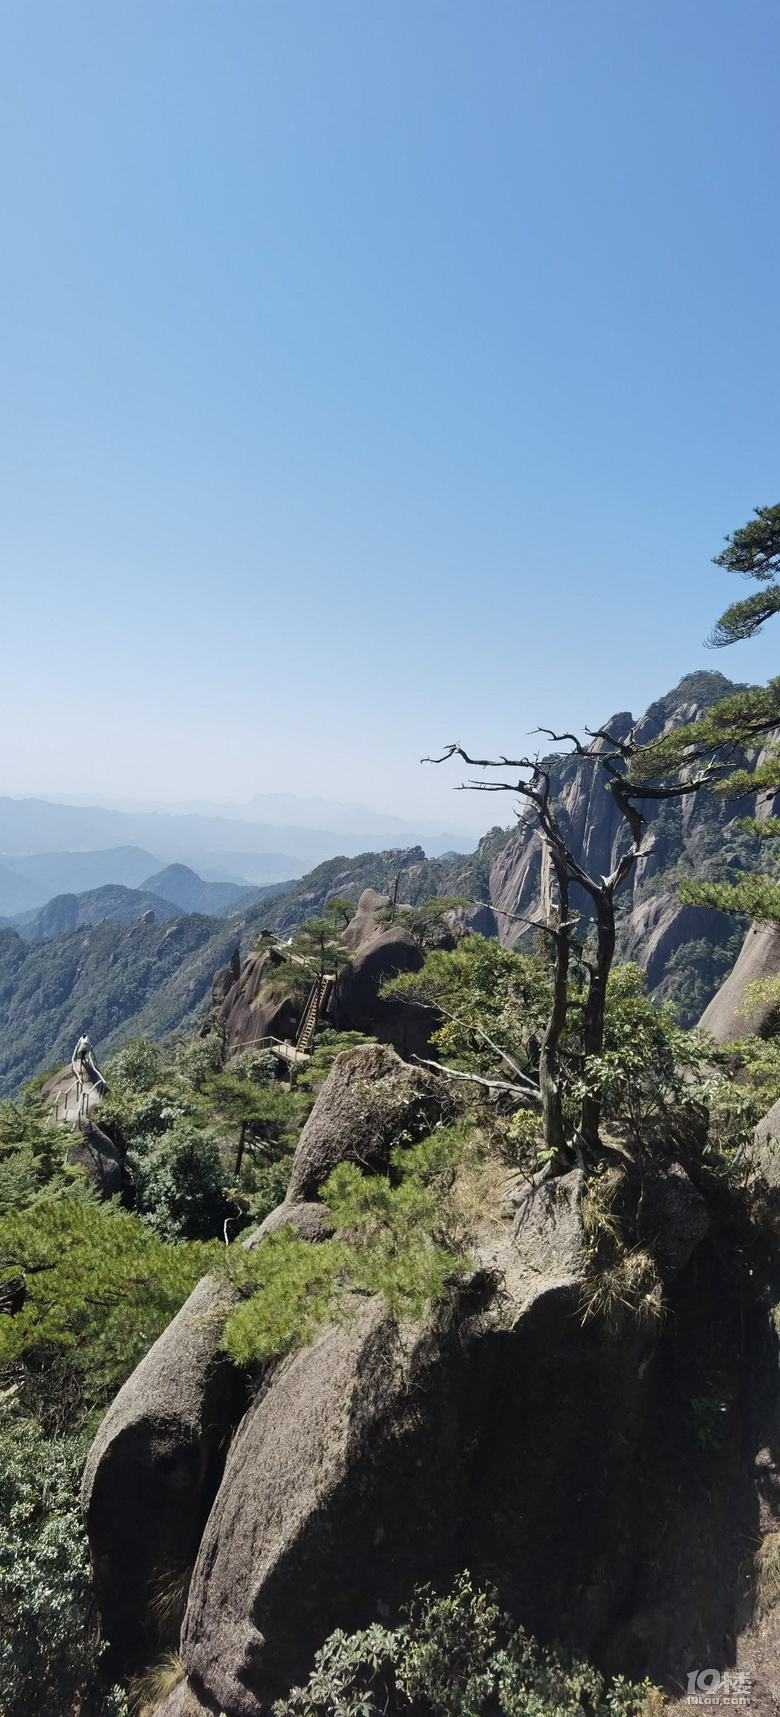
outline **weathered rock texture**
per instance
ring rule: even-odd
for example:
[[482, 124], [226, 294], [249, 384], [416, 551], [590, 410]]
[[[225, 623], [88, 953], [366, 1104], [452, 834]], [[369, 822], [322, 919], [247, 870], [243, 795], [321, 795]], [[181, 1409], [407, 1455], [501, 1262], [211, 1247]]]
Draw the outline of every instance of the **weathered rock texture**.
[[289, 998], [280, 1000], [269, 993], [266, 981], [271, 973], [282, 964], [283, 957], [271, 946], [250, 953], [234, 977], [235, 961], [215, 975], [214, 989], [222, 992], [222, 1004], [211, 1011], [223, 1034], [228, 1055], [240, 1048], [258, 1044], [268, 1037], [294, 1040], [301, 1017], [301, 1003]]
[[[680, 946], [703, 938], [721, 944], [734, 932], [734, 921], [713, 910], [686, 906], [679, 901], [676, 880], [647, 896], [645, 889], [684, 856], [696, 875], [707, 876], [712, 860], [721, 865], [729, 857], [733, 819], [748, 813], [750, 803], [714, 803], [709, 795], [665, 805], [648, 800], [641, 808], [647, 824], [645, 839], [646, 856], [639, 862], [618, 897], [629, 907], [620, 929], [621, 957], [635, 960], [647, 972], [651, 989], [661, 984], [669, 958]], [[592, 762], [570, 757], [553, 764], [553, 800], [557, 818], [578, 860], [595, 876], [609, 874], [630, 844], [629, 834], [611, 795], [605, 791], [603, 775]], [[535, 920], [543, 909], [545, 893], [541, 841], [533, 817], [523, 818], [514, 834], [492, 860], [489, 875], [489, 899], [497, 918], [501, 940], [513, 945], [523, 937], [526, 927], [513, 913]], [[647, 742], [670, 728], [698, 718], [707, 707], [734, 688], [722, 675], [704, 673], [686, 676], [675, 690], [652, 705], [636, 724], [629, 711], [613, 715], [604, 726], [620, 740], [633, 726], [640, 742]], [[588, 900], [574, 888], [573, 903], [589, 917]]]
[[357, 949], [364, 940], [373, 935], [376, 929], [376, 913], [391, 906], [391, 898], [389, 894], [383, 894], [373, 889], [369, 888], [362, 891], [354, 917], [346, 928], [343, 937], [345, 944], [352, 949]]
[[338, 1056], [303, 1130], [293, 1158], [287, 1194], [288, 1204], [311, 1201], [334, 1167], [342, 1161], [354, 1162], [369, 1173], [386, 1171], [392, 1146], [403, 1133], [419, 1139], [439, 1121], [448, 1098], [440, 1080], [426, 1070], [407, 1065], [389, 1045], [361, 1045]]
[[285, 1226], [291, 1226], [299, 1237], [313, 1244], [321, 1242], [332, 1229], [325, 1204], [312, 1202], [296, 1202], [288, 1200], [271, 1212], [257, 1229], [242, 1242], [246, 1250], [254, 1250], [266, 1236]]
[[[378, 992], [383, 981], [402, 972], [419, 970], [423, 963], [423, 954], [401, 920], [387, 927], [376, 923], [376, 912], [390, 903], [390, 897], [369, 889], [362, 892], [355, 917], [345, 932], [346, 945], [354, 952], [339, 976], [328, 1009], [328, 1019], [338, 1030], [359, 1032], [394, 1045], [402, 1055], [424, 1054], [437, 1017], [432, 1011], [403, 1002], [382, 1000]], [[271, 994], [267, 980], [285, 957], [271, 946], [254, 950], [241, 965], [237, 958], [215, 974], [212, 1006], [204, 1030], [215, 1026], [223, 1033], [227, 1054], [269, 1037], [295, 1041], [309, 987], [303, 982], [300, 997], [280, 1001]]]
[[746, 988], [752, 983], [765, 978], [780, 978], [780, 926], [751, 926], [733, 969], [706, 1008], [699, 1023], [719, 1043], [739, 1039], [753, 1033], [762, 1035], [772, 1026], [780, 1010], [778, 1003], [763, 1005], [748, 1015], [743, 1012]]
[[245, 1382], [219, 1351], [226, 1304], [235, 1298], [232, 1291], [205, 1277], [118, 1394], [103, 1421], [88, 1458], [83, 1485], [83, 1502], [94, 1567], [96, 1599], [117, 1670], [137, 1668], [156, 1654], [160, 1642], [154, 1603], [171, 1583], [187, 1579], [219, 1483], [229, 1437], [245, 1406]]
[[51, 1076], [41, 1088], [41, 1097], [51, 1106], [53, 1122], [62, 1126], [64, 1137], [64, 1156], [68, 1164], [83, 1168], [90, 1182], [102, 1198], [110, 1198], [120, 1193], [125, 1185], [123, 1159], [113, 1142], [100, 1128], [95, 1118], [106, 1086], [87, 1080], [80, 1087], [72, 1065], [67, 1065]]
[[[305, 1676], [317, 1647], [335, 1626], [353, 1630], [378, 1617], [395, 1617], [417, 1583], [429, 1579], [443, 1586], [463, 1567], [497, 1586], [502, 1600], [533, 1632], [567, 1641], [633, 1673], [673, 1674], [679, 1661], [724, 1662], [739, 1600], [740, 1549], [731, 1541], [757, 1518], [752, 1470], [735, 1482], [734, 1460], [743, 1437], [755, 1445], [755, 1390], [751, 1403], [747, 1371], [756, 1354], [749, 1323], [743, 1330], [744, 1356], [735, 1347], [744, 1307], [733, 1292], [724, 1299], [715, 1250], [702, 1252], [703, 1222], [683, 1173], [665, 1203], [671, 1281], [674, 1255], [681, 1264], [668, 1334], [629, 1325], [611, 1342], [580, 1318], [580, 1298], [586, 1265], [578, 1209], [582, 1180], [578, 1171], [492, 1205], [474, 1239], [477, 1273], [442, 1323], [396, 1332], [378, 1303], [363, 1304], [353, 1323], [323, 1330], [312, 1346], [283, 1362], [248, 1412], [233, 1444], [193, 1575], [180, 1649], [193, 1689], [229, 1717], [259, 1717], [292, 1682]], [[702, 1453], [685, 1394], [725, 1357], [734, 1368], [725, 1442]], [[704, 1351], [693, 1353], [698, 1329]]]
[[431, 1033], [438, 1021], [432, 1010], [396, 999], [383, 999], [378, 994], [383, 982], [401, 973], [419, 971], [425, 958], [413, 937], [400, 924], [377, 929], [363, 940], [337, 980], [332, 1012], [337, 1029], [359, 1031], [378, 1038], [380, 1042], [392, 1044], [404, 1056], [425, 1055]]
[[[182, 1660], [194, 1680], [219, 1704], [242, 1717], [256, 1717], [294, 1676], [303, 1673], [321, 1639], [336, 1625], [358, 1625], [372, 1616], [395, 1612], [417, 1580], [506, 1558], [510, 1539], [520, 1532], [511, 1561], [525, 1564], [520, 1581], [528, 1595], [542, 1572], [535, 1543], [539, 1504], [532, 1503], [535, 1487], [545, 1484], [550, 1454], [534, 1448], [528, 1406], [540, 1383], [540, 1367], [547, 1387], [557, 1365], [573, 1383], [564, 1331], [578, 1294], [580, 1223], [575, 1218], [579, 1175], [534, 1196], [543, 1205], [530, 1219], [523, 1210], [511, 1219], [509, 1245], [490, 1235], [490, 1269], [502, 1269], [506, 1295], [499, 1314], [486, 1277], [462, 1294], [449, 1327], [412, 1329], [398, 1336], [378, 1302], [365, 1303], [352, 1323], [324, 1330], [312, 1346], [287, 1360], [245, 1418], [228, 1458], [226, 1473], [200, 1549], [182, 1637]], [[490, 1422], [507, 1387], [512, 1403], [501, 1406], [510, 1417], [526, 1397], [514, 1425], [514, 1447], [508, 1434], [501, 1458], [502, 1473], [478, 1471], [486, 1440], [499, 1428]], [[537, 1520], [522, 1525], [510, 1495], [517, 1472], [527, 1463], [524, 1506]], [[553, 1507], [548, 1491], [541, 1506], [548, 1516]], [[523, 1225], [528, 1222], [527, 1257], [523, 1253]]]
[[73, 1142], [66, 1148], [65, 1159], [69, 1165], [82, 1167], [91, 1183], [102, 1198], [108, 1199], [122, 1192], [128, 1182], [122, 1156], [112, 1141], [93, 1120], [86, 1120], [74, 1131]]
[[[219, 1481], [223, 1447], [237, 1418], [236, 1395], [217, 1356], [214, 1284], [202, 1284], [111, 1408], [89, 1460], [85, 1490], [102, 1622], [120, 1661], [133, 1661], [151, 1642], [147, 1604], [160, 1572], [187, 1568], [199, 1543], [180, 1642], [188, 1679], [164, 1704], [166, 1717], [206, 1711], [233, 1717], [264, 1717], [274, 1699], [308, 1674], [315, 1650], [336, 1626], [350, 1631], [378, 1618], [395, 1620], [416, 1586], [429, 1579], [442, 1588], [462, 1569], [497, 1587], [503, 1605], [540, 1638], [562, 1640], [613, 1670], [682, 1684], [691, 1665], [728, 1665], [751, 1617], [747, 1554], [763, 1532], [780, 1530], [780, 1420], [775, 1341], [747, 1269], [726, 1267], [708, 1203], [677, 1156], [672, 1128], [665, 1153], [632, 1165], [634, 1244], [653, 1250], [668, 1288], [668, 1321], [626, 1316], [613, 1332], [582, 1314], [591, 1261], [583, 1239], [581, 1170], [528, 1185], [498, 1166], [481, 1195], [471, 1245], [474, 1268], [427, 1323], [396, 1328], [378, 1300], [355, 1299], [353, 1315], [267, 1371], [235, 1434]], [[318, 1188], [338, 1159], [382, 1170], [400, 1118], [427, 1125], [436, 1085], [382, 1046], [340, 1056], [301, 1137], [289, 1202], [268, 1221], [310, 1220]]]

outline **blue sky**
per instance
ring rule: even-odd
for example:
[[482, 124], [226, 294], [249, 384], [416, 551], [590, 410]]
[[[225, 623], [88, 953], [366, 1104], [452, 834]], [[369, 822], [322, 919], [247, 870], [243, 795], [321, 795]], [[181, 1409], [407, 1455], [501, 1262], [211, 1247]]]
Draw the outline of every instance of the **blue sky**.
[[0, 8], [0, 349], [3, 585], [2, 790], [235, 800], [272, 789], [331, 796], [468, 827], [505, 808], [450, 793], [457, 774], [419, 769], [419, 756], [455, 737], [478, 751], [523, 747], [536, 723], [571, 726], [644, 705], [699, 665], [755, 680], [777, 671], [780, 632], [714, 656], [701, 642], [722, 607], [749, 590], [710, 564], [725, 534], [779, 495], [778, 128], [780, 9], [770, 0], [368, 0], [4, 0]]

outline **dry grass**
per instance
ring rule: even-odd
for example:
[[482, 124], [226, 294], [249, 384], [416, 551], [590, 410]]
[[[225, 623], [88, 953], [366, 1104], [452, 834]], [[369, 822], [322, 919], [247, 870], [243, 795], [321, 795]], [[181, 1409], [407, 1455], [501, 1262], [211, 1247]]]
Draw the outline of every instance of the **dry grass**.
[[659, 1328], [665, 1317], [665, 1305], [663, 1287], [651, 1255], [644, 1250], [618, 1251], [610, 1262], [598, 1265], [589, 1276], [584, 1286], [582, 1300], [583, 1320], [598, 1319], [610, 1334], [617, 1334], [630, 1322], [650, 1330]]
[[580, 1202], [580, 1214], [588, 1251], [595, 1255], [606, 1243], [609, 1250], [622, 1247], [618, 1208], [625, 1186], [627, 1175], [624, 1165], [617, 1165], [604, 1170], [589, 1181]]
[[177, 1654], [170, 1653], [142, 1673], [132, 1679], [128, 1687], [128, 1704], [132, 1717], [151, 1717], [165, 1698], [184, 1677], [184, 1668]]
[[765, 1535], [755, 1555], [753, 1565], [756, 1606], [762, 1615], [773, 1609], [780, 1601], [780, 1531], [773, 1531]]
[[[149, 1618], [153, 1622], [159, 1644], [164, 1645], [178, 1638], [185, 1611], [192, 1571], [190, 1566], [175, 1571], [164, 1570], [158, 1574], [152, 1587], [147, 1607]], [[219, 1308], [218, 1324], [223, 1321], [225, 1312], [232, 1308]]]
[[497, 1212], [507, 1188], [508, 1175], [507, 1166], [494, 1155], [482, 1154], [475, 1150], [461, 1162], [447, 1197], [447, 1240], [454, 1250], [467, 1251], [473, 1242], [476, 1227], [492, 1211]]

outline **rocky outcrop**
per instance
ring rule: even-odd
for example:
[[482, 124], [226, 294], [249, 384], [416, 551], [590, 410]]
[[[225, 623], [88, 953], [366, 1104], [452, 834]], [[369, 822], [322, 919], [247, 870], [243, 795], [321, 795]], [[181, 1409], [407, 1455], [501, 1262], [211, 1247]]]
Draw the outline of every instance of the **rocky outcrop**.
[[720, 1044], [753, 1034], [764, 1035], [772, 1026], [780, 1010], [779, 1003], [765, 1003], [748, 1015], [743, 1012], [745, 992], [749, 984], [765, 978], [780, 978], [780, 926], [769, 925], [761, 926], [754, 925], [748, 932], [734, 967], [703, 1013], [699, 1023], [701, 1029], [708, 1032]]
[[227, 1443], [246, 1401], [244, 1380], [219, 1351], [226, 1307], [236, 1298], [233, 1291], [205, 1277], [117, 1395], [101, 1425], [87, 1461], [83, 1487], [83, 1503], [92, 1556], [96, 1597], [115, 1672], [126, 1672], [149, 1661], [159, 1649], [160, 1631], [154, 1609], [177, 1582], [185, 1586], [222, 1473]]
[[[426, 1579], [445, 1587], [461, 1567], [498, 1588], [502, 1602], [533, 1631], [592, 1651], [596, 1641], [612, 1640], [618, 1657], [633, 1649], [621, 1635], [627, 1593], [634, 1589], [652, 1606], [643, 1560], [644, 1538], [658, 1517], [658, 1492], [637, 1502], [647, 1458], [645, 1415], [656, 1410], [658, 1331], [629, 1325], [616, 1343], [577, 1315], [587, 1263], [579, 1214], [583, 1175], [577, 1170], [518, 1193], [508, 1172], [474, 1233], [474, 1271], [442, 1319], [401, 1330], [390, 1325], [378, 1301], [362, 1302], [353, 1320], [323, 1330], [312, 1345], [287, 1359], [249, 1410], [233, 1444], [194, 1571], [182, 1635], [181, 1658], [206, 1710], [219, 1709], [229, 1717], [260, 1717], [292, 1683], [305, 1677], [317, 1647], [334, 1628], [355, 1629], [377, 1618], [396, 1618], [414, 1586]], [[695, 1191], [681, 1169], [671, 1194], [656, 1187], [655, 1215], [666, 1221], [670, 1281], [704, 1236]]]
[[638, 901], [631, 913], [621, 952], [623, 959], [639, 964], [646, 973], [648, 985], [651, 990], [661, 984], [670, 958], [685, 943], [700, 940], [723, 941], [733, 932], [734, 920], [713, 909], [686, 904], [680, 901], [677, 890]]
[[426, 1054], [431, 1033], [438, 1021], [433, 1011], [399, 999], [382, 999], [379, 994], [380, 987], [387, 980], [401, 973], [419, 971], [425, 958], [414, 938], [400, 925], [395, 924], [375, 931], [361, 942], [351, 960], [338, 976], [331, 1012], [337, 1029], [359, 1031], [393, 1046], [405, 1057]]
[[343, 939], [347, 947], [355, 950], [368, 938], [374, 935], [377, 928], [376, 913], [391, 906], [391, 896], [369, 888], [361, 893], [355, 914], [343, 933]]
[[72, 1065], [68, 1064], [53, 1074], [41, 1088], [41, 1098], [50, 1105], [53, 1123], [62, 1126], [64, 1135], [64, 1157], [67, 1164], [83, 1169], [89, 1182], [101, 1197], [106, 1199], [121, 1193], [127, 1183], [122, 1155], [113, 1142], [97, 1123], [96, 1116], [105, 1088], [102, 1078], [93, 1079], [87, 1069], [83, 1069], [80, 1081]]
[[235, 955], [228, 969], [215, 975], [214, 984], [224, 990], [222, 1004], [213, 1011], [218, 1028], [224, 1035], [225, 1048], [228, 1055], [241, 1048], [256, 1044], [268, 1037], [294, 1041], [301, 1016], [301, 1002], [290, 998], [279, 999], [269, 993], [266, 981], [271, 973], [282, 965], [284, 958], [273, 946], [260, 948], [250, 953], [239, 969], [231, 984], [227, 981], [235, 970]]
[[[377, 1300], [364, 1303], [352, 1321], [325, 1329], [311, 1346], [286, 1360], [247, 1415], [235, 1440], [193, 1577], [180, 1651], [188, 1673], [232, 1717], [256, 1717], [306, 1669], [316, 1647], [334, 1626], [356, 1626], [376, 1615], [395, 1614], [417, 1580], [442, 1577], [465, 1563], [484, 1567], [518, 1523], [511, 1481], [527, 1461], [526, 1502], [530, 1504], [543, 1467], [528, 1420], [503, 1479], [503, 1507], [496, 1516], [498, 1471], [491, 1482], [477, 1476], [486, 1439], [495, 1435], [490, 1404], [509, 1386], [511, 1415], [519, 1399], [510, 1382], [510, 1370], [526, 1396], [539, 1386], [539, 1373], [566, 1372], [564, 1328], [576, 1301], [582, 1253], [576, 1210], [579, 1176], [535, 1194], [540, 1210], [516, 1212], [507, 1224], [507, 1243], [490, 1234], [487, 1266], [460, 1295], [448, 1327], [423, 1326], [398, 1334]], [[495, 1299], [492, 1273], [503, 1267], [504, 1298]], [[531, 1591], [538, 1562], [521, 1577]], [[512, 1563], [529, 1555], [524, 1542]]]
[[241, 971], [240, 947], [236, 947], [229, 962], [216, 971], [213, 979], [211, 1001], [213, 1007], [220, 1007], [239, 980]]
[[[720, 872], [732, 857], [736, 863], [734, 819], [750, 813], [750, 802], [716, 802], [708, 795], [668, 805], [648, 800], [641, 808], [646, 824], [644, 854], [618, 896], [630, 908], [620, 927], [619, 958], [633, 960], [646, 970], [651, 990], [661, 983], [669, 958], [684, 944], [704, 939], [721, 946], [734, 930], [733, 921], [710, 909], [683, 906], [678, 899], [675, 875], [670, 888], [648, 896], [646, 886], [685, 859], [696, 877]], [[568, 757], [551, 761], [554, 811], [577, 859], [595, 876], [609, 874], [629, 845], [629, 834], [601, 773], [592, 761]], [[514, 832], [491, 860], [488, 883], [489, 897], [501, 940], [514, 947], [527, 932], [526, 920], [536, 921], [544, 912], [546, 884], [541, 840], [533, 816], [523, 816]], [[709, 706], [735, 688], [720, 674], [703, 673], [686, 676], [674, 691], [651, 706], [636, 724], [630, 712], [619, 712], [606, 722], [606, 729], [619, 740], [633, 727], [640, 742], [647, 742], [672, 727], [698, 719]], [[574, 907], [590, 918], [588, 898], [576, 886], [571, 893]], [[758, 761], [755, 753], [745, 760], [749, 768]]]
[[643, 1175], [637, 1214], [637, 1233], [640, 1243], [648, 1248], [664, 1280], [673, 1281], [685, 1267], [696, 1249], [711, 1229], [712, 1219], [707, 1203], [681, 1164], [672, 1160], [660, 1168], [647, 1167]]
[[[672, 1125], [631, 1167], [627, 1246], [653, 1255], [665, 1282], [670, 1316], [624, 1315], [616, 1326], [584, 1314], [593, 1260], [582, 1229], [583, 1171], [526, 1182], [496, 1161], [472, 1206], [469, 1273], [453, 1280], [446, 1304], [419, 1324], [395, 1325], [379, 1299], [355, 1295], [340, 1323], [322, 1328], [311, 1344], [265, 1369], [219, 1469], [241, 1406], [218, 1352], [220, 1291], [206, 1281], [116, 1399], [90, 1455], [85, 1490], [101, 1618], [118, 1662], [132, 1662], [151, 1642], [150, 1604], [161, 1576], [192, 1573], [179, 1650], [188, 1676], [161, 1707], [166, 1717], [221, 1711], [228, 1717], [265, 1717], [274, 1699], [308, 1674], [315, 1651], [331, 1631], [397, 1619], [415, 1587], [428, 1579], [442, 1589], [466, 1566], [531, 1631], [596, 1657], [611, 1670], [670, 1679], [691, 1663], [728, 1663], [742, 1614], [745, 1545], [754, 1542], [758, 1518], [756, 1464], [770, 1434], [762, 1391], [778, 1406], [773, 1354], [747, 1273], [726, 1268], [709, 1232], [714, 1218]], [[383, 1172], [394, 1137], [427, 1129], [442, 1106], [437, 1082], [384, 1046], [363, 1046], [338, 1058], [299, 1142], [288, 1200], [247, 1244], [254, 1245], [287, 1221], [316, 1244], [328, 1226], [316, 1192], [338, 1160]]]
[[419, 1138], [434, 1127], [449, 1101], [441, 1082], [427, 1070], [406, 1065], [389, 1045], [361, 1045], [338, 1056], [303, 1130], [293, 1158], [287, 1194], [288, 1204], [312, 1201], [334, 1167], [344, 1161], [356, 1163], [366, 1172], [385, 1172], [392, 1146], [402, 1135]]
[[[383, 1000], [378, 993], [383, 981], [400, 973], [419, 970], [425, 959], [417, 943], [400, 921], [388, 926], [376, 922], [377, 911], [390, 905], [390, 897], [371, 889], [362, 891], [355, 916], [343, 935], [352, 955], [347, 965], [341, 969], [327, 1008], [327, 1020], [340, 1031], [354, 1031], [394, 1046], [403, 1056], [424, 1055], [438, 1016], [431, 1010], [400, 1000]], [[273, 946], [259, 947], [239, 965], [237, 953], [229, 966], [215, 973], [212, 1006], [203, 1030], [218, 1029], [223, 1036], [227, 1055], [267, 1037], [295, 1041], [309, 985], [303, 979], [300, 996], [279, 1001], [269, 988], [268, 977], [284, 962], [285, 955]]]
[[281, 1228], [289, 1225], [302, 1240], [315, 1244], [324, 1239], [333, 1228], [329, 1222], [327, 1209], [324, 1204], [312, 1201], [296, 1201], [288, 1199], [267, 1216], [258, 1229], [241, 1242], [247, 1250], [255, 1250], [267, 1235], [276, 1232]]
[[58, 1070], [42, 1085], [40, 1094], [43, 1101], [49, 1104], [54, 1121], [74, 1124], [79, 1117], [88, 1118], [94, 1115], [100, 1104], [105, 1088], [104, 1082], [92, 1078], [88, 1072], [83, 1073], [81, 1082], [70, 1062]]
[[88, 1180], [102, 1199], [108, 1199], [120, 1194], [130, 1183], [124, 1165], [124, 1159], [113, 1142], [94, 1120], [89, 1119], [80, 1123], [65, 1151], [65, 1160], [68, 1165], [82, 1167]]

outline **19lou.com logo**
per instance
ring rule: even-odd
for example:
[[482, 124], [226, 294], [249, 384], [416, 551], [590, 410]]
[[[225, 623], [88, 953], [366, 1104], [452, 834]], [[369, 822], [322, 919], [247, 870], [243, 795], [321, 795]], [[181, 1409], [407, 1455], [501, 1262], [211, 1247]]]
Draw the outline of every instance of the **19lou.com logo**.
[[685, 1702], [694, 1705], [749, 1705], [753, 1681], [746, 1671], [727, 1670], [722, 1672], [713, 1668], [688, 1672]]

